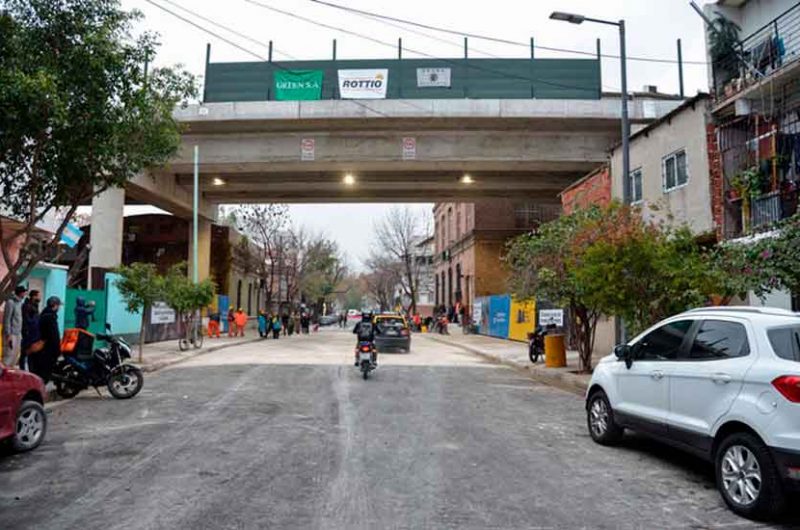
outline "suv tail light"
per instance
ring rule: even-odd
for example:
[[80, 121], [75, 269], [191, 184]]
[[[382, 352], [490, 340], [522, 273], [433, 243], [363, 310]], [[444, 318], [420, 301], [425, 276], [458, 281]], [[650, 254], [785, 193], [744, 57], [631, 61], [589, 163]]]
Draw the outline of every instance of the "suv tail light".
[[409, 330], [407, 329], [403, 329], [400, 331], [400, 335], [404, 336], [408, 336], [409, 334]]
[[800, 376], [786, 375], [779, 377], [772, 381], [772, 385], [787, 399], [791, 402], [796, 403], [800, 403]]

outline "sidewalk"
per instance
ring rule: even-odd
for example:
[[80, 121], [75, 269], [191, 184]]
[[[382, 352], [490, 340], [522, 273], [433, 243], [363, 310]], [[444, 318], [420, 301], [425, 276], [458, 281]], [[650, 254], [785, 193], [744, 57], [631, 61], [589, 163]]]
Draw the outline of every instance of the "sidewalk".
[[185, 351], [180, 351], [177, 339], [160, 342], [145, 344], [143, 362], [139, 363], [139, 349], [137, 345], [132, 346], [132, 357], [131, 362], [141, 367], [144, 372], [151, 372], [183, 361], [198, 355], [209, 353], [225, 348], [260, 340], [257, 330], [250, 330], [249, 334], [244, 337], [233, 338], [225, 337], [211, 339], [204, 336], [203, 347], [198, 349], [191, 348]]
[[452, 326], [452, 335], [443, 335], [428, 333], [423, 336], [438, 342], [457, 347], [495, 362], [506, 365], [525, 372], [533, 379], [543, 383], [552, 385], [579, 394], [584, 394], [592, 375], [575, 373], [578, 369], [578, 351], [567, 351], [567, 368], [547, 368], [542, 360], [534, 365], [530, 361], [528, 355], [528, 345], [524, 343], [472, 334], [464, 335], [457, 326]]

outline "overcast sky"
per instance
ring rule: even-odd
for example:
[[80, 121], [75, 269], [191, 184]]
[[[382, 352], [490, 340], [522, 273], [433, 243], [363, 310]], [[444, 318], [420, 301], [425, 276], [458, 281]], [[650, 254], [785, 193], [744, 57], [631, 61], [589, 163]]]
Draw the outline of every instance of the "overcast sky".
[[[211, 42], [211, 62], [250, 61], [267, 55], [267, 41], [274, 42], [274, 59], [330, 59], [333, 38], [337, 39], [337, 57], [344, 59], [396, 57], [396, 49], [341, 31], [346, 30], [393, 44], [402, 36], [406, 57], [419, 57], [413, 49], [438, 57], [459, 57], [464, 52], [461, 37], [417, 28], [405, 29], [315, 3], [311, 0], [256, 0], [260, 3], [343, 29], [331, 30], [272, 11], [245, 0], [121, 0], [126, 9], [137, 8], [145, 14], [141, 27], [160, 33], [162, 44], [156, 63], [164, 65], [180, 64], [198, 76], [203, 76], [206, 43]], [[600, 38], [603, 54], [618, 55], [618, 36], [616, 27], [591, 24], [575, 25], [549, 20], [548, 15], [554, 10], [573, 12], [596, 18], [625, 19], [627, 27], [627, 51], [629, 56], [674, 60], [676, 56], [676, 39], [682, 39], [684, 61], [705, 62], [702, 21], [685, 0], [495, 0], [491, 2], [456, 0], [328, 0], [333, 3], [469, 33], [486, 35], [520, 43], [515, 46], [470, 38], [470, 56], [529, 57], [528, 41], [533, 36], [538, 46], [594, 52], [596, 38]], [[294, 220], [337, 239], [355, 266], [366, 255], [369, 244], [363, 237], [353, 237], [354, 227], [371, 226], [386, 210], [386, 205], [292, 205]], [[639, 90], [645, 85], [657, 85], [660, 91], [678, 93], [678, 71], [677, 64], [629, 60], [629, 90]], [[686, 64], [684, 70], [685, 88], [688, 95], [707, 88], [706, 64]], [[619, 90], [619, 60], [605, 57], [602, 65], [604, 90]], [[226, 43], [152, 5], [158, 4], [239, 44], [244, 50]], [[252, 38], [247, 40], [188, 13], [177, 6]], [[536, 49], [537, 57], [581, 57], [575, 55]], [[430, 209], [432, 205], [415, 205], [415, 209]]]

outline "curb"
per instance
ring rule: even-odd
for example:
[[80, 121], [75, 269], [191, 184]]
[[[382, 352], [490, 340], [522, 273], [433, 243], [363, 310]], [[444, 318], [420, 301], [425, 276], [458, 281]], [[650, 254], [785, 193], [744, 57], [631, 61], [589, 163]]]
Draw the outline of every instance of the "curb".
[[502, 357], [471, 346], [449, 341], [433, 336], [428, 336], [432, 340], [439, 343], [458, 348], [488, 360], [496, 364], [500, 364], [514, 369], [523, 372], [535, 381], [552, 386], [583, 396], [587, 391], [588, 383], [583, 376], [553, 368], [547, 368], [543, 365], [522, 364], [508, 360]]
[[[173, 365], [178, 364], [201, 355], [208, 354], [227, 348], [257, 342], [263, 339], [256, 337], [255, 338], [239, 341], [211, 346], [205, 348], [197, 349], [192, 353], [176, 359], [171, 359], [149, 364], [138, 365], [144, 373], [151, 373]], [[68, 401], [68, 399], [64, 399], [59, 396], [54, 389], [50, 389], [47, 393], [45, 404], [52, 404], [57, 402]]]
[[231, 343], [220, 344], [194, 350], [192, 353], [176, 359], [171, 359], [153, 363], [141, 365], [142, 372], [148, 373], [157, 371], [166, 367], [181, 363], [188, 360], [201, 355], [208, 354], [227, 348], [257, 342], [263, 339], [256, 337], [255, 338], [238, 341]]

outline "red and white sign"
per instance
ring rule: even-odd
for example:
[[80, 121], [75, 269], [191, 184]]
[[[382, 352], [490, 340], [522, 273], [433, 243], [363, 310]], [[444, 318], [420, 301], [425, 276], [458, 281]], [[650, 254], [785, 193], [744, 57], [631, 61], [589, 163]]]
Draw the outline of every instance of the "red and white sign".
[[301, 161], [315, 161], [315, 138], [303, 138], [301, 141]]
[[416, 160], [416, 141], [415, 137], [404, 137], [402, 144], [402, 160]]

